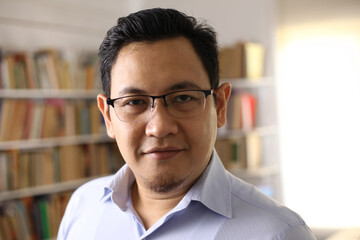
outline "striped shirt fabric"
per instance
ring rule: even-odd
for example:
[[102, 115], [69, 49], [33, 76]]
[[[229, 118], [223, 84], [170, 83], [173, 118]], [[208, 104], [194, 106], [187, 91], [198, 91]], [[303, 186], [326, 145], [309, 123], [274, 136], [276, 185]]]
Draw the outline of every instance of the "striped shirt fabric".
[[211, 161], [202, 175], [178, 204], [175, 208], [166, 214], [147, 230], [143, 226], [142, 222], [132, 205], [131, 198], [131, 187], [135, 180], [133, 173], [127, 165], [123, 166], [115, 175], [97, 179], [85, 184], [75, 191], [68, 205], [58, 233], [58, 240], [100, 239], [153, 240], [184, 240], [188, 239], [201, 240], [249, 240], [253, 239], [268, 240], [306, 240], [315, 239], [313, 234], [299, 215], [287, 208], [279, 204], [261, 192], [255, 187], [230, 174], [223, 166], [215, 150], [214, 151]]

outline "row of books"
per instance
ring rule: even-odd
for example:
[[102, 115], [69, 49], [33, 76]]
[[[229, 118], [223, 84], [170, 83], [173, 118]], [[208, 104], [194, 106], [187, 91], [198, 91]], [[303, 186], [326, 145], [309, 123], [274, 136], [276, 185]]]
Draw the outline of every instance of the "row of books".
[[4, 203], [0, 205], [0, 239], [22, 239], [26, 240], [55, 239], [57, 234], [60, 223], [71, 195], [71, 191], [59, 194], [55, 194], [50, 196], [44, 196], [33, 198], [26, 198], [21, 200]]
[[106, 175], [117, 171], [124, 163], [120, 153], [115, 143], [101, 143], [97, 144], [71, 145], [58, 147], [51, 149], [46, 149], [42, 151], [30, 152], [12, 151], [0, 152], [0, 192], [20, 189], [79, 179], [87, 177]]
[[256, 125], [257, 109], [257, 97], [251, 93], [233, 90], [230, 100], [229, 100], [227, 117], [228, 121], [226, 128], [231, 129], [238, 129], [249, 130], [253, 129]]
[[219, 59], [220, 67], [220, 74], [221, 78], [240, 78], [257, 79], [263, 77], [264, 73], [265, 57], [265, 50], [264, 46], [258, 43], [250, 42], [239, 42], [231, 46], [220, 49]]
[[34, 100], [5, 99], [0, 102], [0, 141], [6, 141], [26, 139], [33, 139], [54, 137], [69, 136], [85, 134], [96, 134], [105, 132], [104, 123], [99, 110], [98, 110], [96, 101], [90, 100], [74, 100], [56, 99]]
[[0, 58], [0, 89], [94, 89], [98, 87], [99, 78], [96, 54], [91, 53], [81, 54], [77, 57], [70, 57], [66, 60], [61, 52], [53, 49], [48, 50], [43, 50], [32, 53], [28, 52], [11, 52], [3, 54]]
[[239, 169], [248, 169], [252, 170], [257, 169], [261, 166], [262, 152], [262, 144], [261, 137], [254, 132], [249, 132], [246, 136], [242, 137], [232, 138], [221, 138], [216, 140], [215, 148], [225, 167], [230, 170]]

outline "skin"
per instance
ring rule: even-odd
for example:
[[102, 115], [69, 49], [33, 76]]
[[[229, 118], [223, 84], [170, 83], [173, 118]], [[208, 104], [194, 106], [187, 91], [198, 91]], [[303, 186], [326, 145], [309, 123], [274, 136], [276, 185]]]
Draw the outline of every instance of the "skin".
[[[231, 90], [230, 84], [225, 83], [215, 90], [218, 100], [217, 106], [212, 96], [208, 96], [204, 112], [198, 116], [190, 118], [176, 118], [169, 114], [162, 99], [156, 99], [154, 108], [149, 119], [138, 122], [124, 122], [119, 120], [116, 115], [114, 109], [106, 104], [106, 95], [98, 95], [98, 106], [104, 117], [109, 137], [115, 138], [120, 151], [126, 162], [134, 174], [136, 180], [132, 188], [132, 196], [133, 206], [141, 218], [146, 229], [151, 226], [166, 213], [176, 206], [193, 184], [200, 176], [210, 161], [215, 142], [217, 129], [226, 123], [226, 106]], [[160, 95], [179, 90], [199, 89], [210, 90], [210, 83], [207, 74], [200, 60], [189, 41], [182, 37], [152, 42], [143, 42], [131, 43], [121, 49], [111, 72], [111, 98], [134, 94]]]

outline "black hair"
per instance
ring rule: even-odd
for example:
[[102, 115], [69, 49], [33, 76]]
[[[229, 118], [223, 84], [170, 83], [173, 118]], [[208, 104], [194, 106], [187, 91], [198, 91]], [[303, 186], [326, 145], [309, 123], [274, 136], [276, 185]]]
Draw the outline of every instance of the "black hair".
[[134, 42], [153, 41], [183, 36], [190, 41], [201, 61], [208, 75], [212, 89], [218, 88], [219, 82], [219, 72], [218, 47], [215, 30], [204, 22], [199, 22], [193, 17], [185, 15], [185, 14], [173, 9], [154, 8], [140, 11], [118, 19], [117, 24], [108, 31], [99, 49], [100, 71], [103, 90], [106, 95], [110, 98], [111, 71], [113, 66], [122, 47]]

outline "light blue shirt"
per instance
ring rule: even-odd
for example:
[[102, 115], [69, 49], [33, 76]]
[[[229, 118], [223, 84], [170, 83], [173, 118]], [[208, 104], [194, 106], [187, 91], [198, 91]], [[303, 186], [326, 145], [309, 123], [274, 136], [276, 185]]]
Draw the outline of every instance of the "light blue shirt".
[[58, 240], [101, 239], [118, 239], [135, 240], [139, 239], [174, 240], [209, 240], [213, 239], [224, 240], [278, 239], [301, 240], [316, 239], [300, 216], [285, 207], [278, 204], [252, 186], [235, 177], [225, 170], [215, 150], [213, 156], [208, 166], [202, 175], [178, 204], [175, 208], [166, 214], [147, 230], [143, 226], [142, 222], [132, 205], [131, 198], [131, 187], [135, 180], [133, 173], [127, 165], [123, 166], [115, 175], [94, 180], [84, 185], [75, 191], [68, 205], [58, 233]]

